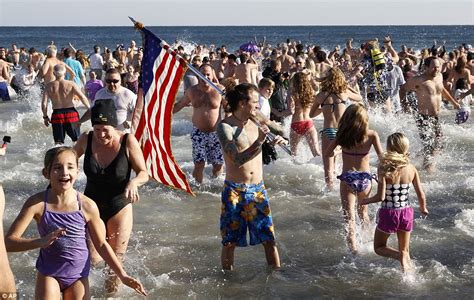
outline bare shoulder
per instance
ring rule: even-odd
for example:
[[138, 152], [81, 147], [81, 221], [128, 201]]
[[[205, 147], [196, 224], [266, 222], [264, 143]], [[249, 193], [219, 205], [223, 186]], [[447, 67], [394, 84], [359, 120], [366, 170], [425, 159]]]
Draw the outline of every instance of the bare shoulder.
[[413, 176], [417, 174], [418, 174], [418, 172], [416, 168], [413, 164], [409, 163], [407, 166], [410, 172]]
[[88, 137], [91, 132], [92, 131], [85, 131], [87, 132], [83, 132], [80, 136], [77, 142], [76, 143], [76, 144], [85, 145], [87, 144]]
[[26, 200], [23, 206], [23, 209], [27, 209], [32, 211], [35, 215], [38, 214], [42, 214], [42, 213], [44, 209], [45, 191], [42, 191], [31, 196]]
[[81, 208], [87, 215], [99, 213], [97, 205], [93, 200], [81, 193], [79, 193], [80, 196]]
[[368, 137], [371, 139], [378, 138], [379, 136], [377, 132], [375, 130], [369, 129], [367, 133]]
[[83, 150], [84, 151], [87, 145], [88, 140], [88, 136], [90, 132], [91, 131], [87, 131], [83, 133], [79, 136], [79, 137], [76, 143], [75, 143], [73, 148], [77, 151], [78, 149], [79, 148]]
[[221, 130], [219, 131], [227, 130], [231, 128], [231, 126], [228, 122], [229, 117], [225, 118], [220, 122], [217, 125], [216, 130]]
[[227, 117], [217, 124], [216, 131], [216, 133], [221, 141], [224, 137], [232, 139], [232, 135], [233, 131], [232, 126], [233, 125], [229, 124], [229, 117]]
[[129, 134], [128, 133], [126, 142], [127, 148], [132, 148], [139, 147], [139, 144], [137, 139], [133, 134]]

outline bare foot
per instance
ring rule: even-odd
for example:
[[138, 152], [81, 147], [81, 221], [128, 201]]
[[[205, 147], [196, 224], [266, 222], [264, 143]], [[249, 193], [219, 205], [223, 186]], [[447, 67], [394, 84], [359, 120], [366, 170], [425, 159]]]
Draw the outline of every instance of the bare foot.
[[413, 268], [409, 254], [406, 252], [401, 252], [400, 255], [400, 262], [402, 267], [402, 271], [405, 273], [407, 273], [414, 269]]

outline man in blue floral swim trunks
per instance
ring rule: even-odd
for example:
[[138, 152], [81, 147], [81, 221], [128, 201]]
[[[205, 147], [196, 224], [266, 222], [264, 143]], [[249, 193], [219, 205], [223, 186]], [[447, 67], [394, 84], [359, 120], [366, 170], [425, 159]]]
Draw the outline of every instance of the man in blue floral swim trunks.
[[[191, 134], [194, 166], [193, 176], [198, 183], [202, 183], [203, 179], [203, 174], [206, 161], [213, 165], [213, 176], [216, 177], [221, 173], [224, 161], [219, 141], [216, 135], [216, 127], [220, 120], [220, 109], [222, 101], [222, 96], [213, 88], [200, 78], [198, 84], [191, 87], [186, 91], [184, 97], [180, 101], [175, 104], [173, 111], [175, 113], [187, 106], [193, 106], [192, 122], [193, 124], [193, 130]], [[214, 71], [210, 65], [202, 65], [200, 69], [202, 74], [212, 81], [214, 78]]]
[[[247, 246], [247, 230], [249, 231], [250, 245], [263, 244], [268, 265], [277, 268], [281, 267], [278, 251], [276, 247], [271, 212], [263, 180], [263, 173], [261, 149], [269, 129], [264, 125], [260, 130], [250, 119], [258, 111], [259, 95], [257, 87], [251, 84], [244, 83], [235, 87], [235, 89], [227, 92], [226, 97], [232, 115], [224, 119], [217, 127], [217, 134], [223, 149], [226, 168], [226, 176], [224, 190], [222, 194], [222, 210], [220, 220], [220, 227], [223, 245], [221, 258], [222, 268], [226, 270], [233, 270], [235, 246]], [[284, 139], [277, 136], [272, 143], [286, 143]]]

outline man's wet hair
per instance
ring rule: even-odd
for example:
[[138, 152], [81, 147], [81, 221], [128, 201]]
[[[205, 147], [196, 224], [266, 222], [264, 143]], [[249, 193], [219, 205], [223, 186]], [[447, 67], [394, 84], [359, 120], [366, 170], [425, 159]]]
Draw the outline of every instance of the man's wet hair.
[[233, 112], [237, 110], [239, 102], [242, 101], [248, 102], [252, 99], [251, 92], [253, 91], [258, 92], [258, 88], [254, 85], [249, 83], [241, 83], [231, 90], [226, 92], [226, 99], [228, 104], [228, 108], [227, 108], [229, 112]]

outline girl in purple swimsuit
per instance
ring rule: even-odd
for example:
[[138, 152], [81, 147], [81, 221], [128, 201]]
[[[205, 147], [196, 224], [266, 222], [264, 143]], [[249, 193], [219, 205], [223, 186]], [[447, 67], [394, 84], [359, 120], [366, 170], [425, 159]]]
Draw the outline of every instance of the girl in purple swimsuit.
[[[100, 218], [97, 206], [92, 200], [76, 191], [73, 186], [79, 173], [78, 164], [78, 158], [74, 150], [68, 147], [58, 147], [47, 150], [44, 161], [43, 175], [48, 179], [50, 184], [46, 191], [39, 192], [28, 199], [7, 233], [5, 240], [7, 251], [11, 252], [24, 251], [40, 248], [39, 256], [36, 263], [37, 275], [35, 294], [35, 299], [60, 299], [62, 294], [63, 299], [90, 299], [88, 278], [90, 267], [90, 260], [87, 242], [88, 234], [98, 252], [118, 276], [123, 283], [143, 295], [147, 294], [139, 281], [127, 275], [110, 246], [106, 241], [105, 227]], [[36, 220], [40, 238], [26, 238], [22, 237], [32, 219]]]
[[[328, 147], [324, 155], [329, 157], [333, 157], [335, 148], [338, 146], [342, 147], [342, 174], [336, 177], [341, 180], [340, 189], [341, 202], [346, 225], [348, 246], [351, 252], [357, 254], [356, 235], [355, 231], [356, 225], [356, 218], [355, 213], [356, 201], [366, 198], [370, 194], [371, 181], [374, 176], [370, 173], [369, 158], [369, 151], [373, 147], [380, 158], [383, 152], [377, 132], [369, 129], [367, 110], [360, 104], [352, 104], [344, 112], [339, 122], [336, 137]], [[357, 209], [362, 226], [367, 226], [369, 222], [367, 207], [358, 205]]]
[[[409, 197], [409, 192], [410, 184], [413, 184], [418, 199], [420, 212], [424, 215], [428, 215], [425, 196], [417, 170], [409, 161], [408, 155], [409, 143], [408, 139], [401, 133], [394, 133], [387, 138], [387, 151], [384, 155], [380, 163], [378, 172], [379, 176], [378, 189], [377, 194], [371, 198], [358, 201], [362, 205], [372, 203], [381, 202], [381, 206], [378, 212], [378, 223], [374, 237], [374, 250], [379, 255], [399, 260], [404, 271], [408, 271], [411, 267], [409, 249], [410, 234], [413, 228], [414, 211], [410, 204]], [[387, 246], [387, 241], [392, 233], [397, 233], [398, 243], [398, 250]]]

